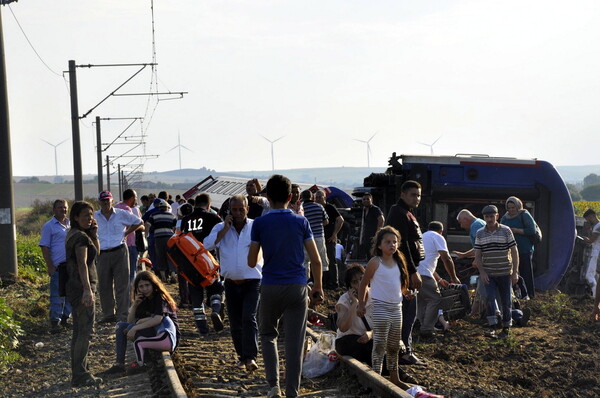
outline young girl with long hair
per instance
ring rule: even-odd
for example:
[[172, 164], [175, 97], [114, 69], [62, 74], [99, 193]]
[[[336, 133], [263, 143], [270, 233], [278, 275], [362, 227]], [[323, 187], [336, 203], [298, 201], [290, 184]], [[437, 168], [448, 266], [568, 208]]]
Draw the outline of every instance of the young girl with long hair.
[[397, 385], [401, 384], [398, 369], [398, 356], [401, 345], [402, 317], [402, 296], [408, 286], [408, 273], [405, 259], [398, 249], [400, 242], [400, 234], [395, 228], [387, 226], [380, 229], [376, 234], [371, 252], [373, 256], [369, 261], [359, 287], [357, 313], [359, 317], [364, 316], [367, 287], [370, 283], [370, 293], [373, 303], [373, 339], [372, 366], [374, 371], [381, 375], [384, 355], [387, 359], [387, 367], [390, 373], [390, 381]]
[[[127, 371], [128, 374], [136, 373], [144, 370], [144, 349], [173, 352], [177, 345], [179, 336], [178, 325], [176, 314], [177, 307], [174, 300], [166, 290], [163, 284], [156, 274], [146, 271], [137, 274], [133, 283], [132, 296], [132, 304], [129, 310], [128, 322], [118, 322], [116, 330], [116, 351], [117, 357], [116, 364], [105, 372], [105, 374], [115, 374]], [[127, 339], [133, 341], [137, 363], [133, 363], [126, 369], [124, 365]]]

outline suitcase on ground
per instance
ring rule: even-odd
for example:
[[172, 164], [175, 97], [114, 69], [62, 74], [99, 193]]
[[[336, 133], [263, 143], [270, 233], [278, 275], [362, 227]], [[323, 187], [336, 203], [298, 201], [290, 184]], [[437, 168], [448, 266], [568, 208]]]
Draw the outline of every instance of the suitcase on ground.
[[202, 244], [194, 236], [192, 232], [175, 235], [167, 242], [168, 249], [167, 252], [169, 258], [178, 269], [178, 273], [192, 285], [205, 287], [210, 285], [215, 281], [219, 279], [219, 265], [210, 252], [206, 250]]
[[441, 308], [444, 312], [445, 320], [453, 320], [460, 319], [467, 315], [471, 310], [471, 304], [467, 285], [463, 284], [451, 284], [446, 288], [440, 287], [442, 298], [440, 305]]

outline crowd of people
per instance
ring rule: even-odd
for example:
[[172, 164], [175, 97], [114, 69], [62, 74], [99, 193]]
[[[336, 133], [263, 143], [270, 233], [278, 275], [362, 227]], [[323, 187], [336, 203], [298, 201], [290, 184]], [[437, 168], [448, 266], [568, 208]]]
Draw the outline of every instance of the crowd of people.
[[[432, 338], [450, 328], [441, 308], [441, 288], [460, 284], [452, 258], [472, 258], [479, 275], [476, 291], [482, 305], [472, 309], [475, 314], [485, 314], [491, 338], [507, 338], [512, 324], [526, 325], [530, 312], [512, 306], [517, 297], [526, 301], [535, 297], [532, 261], [533, 247], [531, 236], [537, 232], [534, 219], [514, 195], [505, 200], [506, 213], [500, 218], [498, 208], [491, 204], [483, 207], [481, 219], [465, 208], [457, 214], [457, 223], [468, 232], [472, 248], [466, 252], [449, 251], [444, 235], [444, 225], [438, 221], [430, 221], [424, 234], [414, 212], [421, 202], [421, 185], [415, 181], [404, 181], [398, 201], [385, 216], [370, 194], [364, 194], [357, 258], [368, 259], [365, 267], [359, 264], [345, 265], [338, 236], [345, 220], [335, 206], [327, 203], [325, 191], [303, 190], [281, 174], [270, 177], [264, 190], [256, 178], [246, 183], [246, 195], [237, 194], [226, 200], [218, 211], [212, 208], [210, 196], [205, 192], [187, 200], [178, 196], [173, 200], [166, 191], [141, 197], [138, 208], [136, 191], [125, 189], [122, 201], [115, 205], [112, 194], [105, 190], [98, 195], [99, 211], [86, 202], [75, 202], [68, 217], [68, 203], [62, 199], [54, 202], [52, 219], [43, 226], [40, 244], [51, 277], [50, 311], [51, 333], [59, 333], [72, 316], [73, 334], [71, 349], [72, 386], [84, 386], [100, 384], [101, 379], [90, 373], [87, 359], [90, 338], [95, 322], [95, 297], [98, 293], [101, 309], [100, 323], [116, 323], [115, 364], [103, 373], [107, 375], [143, 372], [145, 349], [174, 351], [179, 339], [177, 308], [191, 308], [200, 337], [209, 335], [209, 316], [215, 333], [224, 329], [225, 305], [238, 367], [252, 373], [258, 368], [259, 338], [270, 398], [282, 396], [276, 338], [284, 331], [285, 363], [285, 397], [297, 396], [299, 392], [308, 306], [323, 301], [324, 289], [347, 288], [336, 303], [337, 321], [336, 351], [343, 355], [350, 355], [368, 364], [378, 373], [388, 374], [392, 383], [416, 382], [402, 366], [427, 366], [414, 352], [412, 333], [418, 319], [420, 338]], [[178, 233], [191, 234], [219, 259], [221, 277], [205, 288], [186, 282], [168, 256], [168, 239]], [[591, 209], [584, 215], [594, 227], [589, 243], [600, 244], [600, 221]], [[136, 361], [129, 365], [124, 364], [127, 339], [134, 343]], [[180, 300], [178, 306], [165, 287], [165, 283], [178, 283]], [[147, 256], [152, 271], [138, 271], [138, 261]], [[594, 316], [600, 321], [600, 304], [597, 292]], [[443, 265], [444, 279], [438, 271], [439, 260]]]

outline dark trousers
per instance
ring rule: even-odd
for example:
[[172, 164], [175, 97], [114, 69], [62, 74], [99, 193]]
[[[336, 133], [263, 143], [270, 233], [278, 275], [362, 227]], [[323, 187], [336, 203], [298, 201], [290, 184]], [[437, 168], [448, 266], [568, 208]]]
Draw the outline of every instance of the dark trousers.
[[416, 297], [409, 300], [403, 297], [402, 306], [402, 340], [406, 348], [406, 353], [408, 354], [412, 353], [412, 331], [416, 317], [417, 311], [417, 297]]
[[506, 275], [502, 276], [489, 276], [489, 283], [485, 285], [487, 296], [487, 300], [486, 313], [489, 325], [493, 325], [497, 323], [496, 313], [493, 304], [493, 303], [497, 298], [500, 303], [502, 312], [502, 327], [506, 328], [511, 326], [512, 302], [511, 275]]
[[216, 309], [219, 313], [220, 309], [221, 296], [224, 290], [224, 289], [220, 281], [216, 280], [214, 283], [206, 287], [198, 286], [193, 286], [189, 283], [189, 294], [192, 305], [194, 309], [202, 309], [203, 313], [204, 296], [204, 292], [206, 289], [207, 297], [210, 300], [214, 296], [219, 295], [219, 309]]
[[71, 344], [71, 357], [72, 379], [74, 381], [82, 380], [90, 375], [88, 361], [87, 359], [91, 337], [94, 330], [95, 304], [87, 307], [81, 303], [82, 296], [69, 297], [72, 307], [73, 329], [73, 334]]
[[326, 287], [336, 287], [343, 284], [343, 275], [341, 275], [341, 271], [340, 267], [336, 260], [335, 256], [336, 252], [336, 243], [332, 242], [326, 241], [326, 249], [329, 269], [323, 273], [323, 285]]
[[258, 326], [256, 316], [258, 307], [260, 287], [260, 279], [252, 279], [240, 284], [227, 280], [225, 282], [225, 292], [227, 299], [226, 304], [230, 324], [230, 328], [235, 350], [240, 360], [244, 362], [247, 360], [256, 360], [258, 351]]
[[523, 297], [526, 295], [533, 299], [535, 296], [535, 289], [532, 259], [533, 252], [528, 253], [519, 253], [519, 275], [523, 278], [525, 283], [526, 289], [525, 293], [522, 292]]
[[372, 338], [366, 343], [359, 343], [357, 340], [362, 336], [354, 335], [346, 335], [335, 340], [335, 346], [336, 352], [341, 355], [348, 355], [370, 366], [372, 362], [373, 340]]

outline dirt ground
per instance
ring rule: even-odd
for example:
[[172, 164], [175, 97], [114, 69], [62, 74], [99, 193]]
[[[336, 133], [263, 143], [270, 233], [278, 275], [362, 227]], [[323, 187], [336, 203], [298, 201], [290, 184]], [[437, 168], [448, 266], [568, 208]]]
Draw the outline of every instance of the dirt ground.
[[[405, 367], [429, 392], [455, 397], [600, 397], [600, 330], [590, 319], [592, 298], [574, 298], [555, 292], [538, 294], [537, 298], [524, 304], [533, 310], [529, 326], [522, 328], [513, 328], [511, 337], [505, 340], [494, 340], [484, 337], [484, 328], [478, 320], [467, 317], [454, 322], [449, 332], [426, 342], [415, 336], [415, 353], [428, 363], [426, 367]], [[70, 331], [50, 336], [46, 314], [41, 314], [38, 323], [29, 327], [21, 338], [19, 351], [23, 358], [0, 372], [0, 397], [48, 397], [91, 396], [94, 392], [84, 389], [71, 389], [70, 384], [70, 364], [69, 359]], [[92, 372], [99, 372], [107, 368], [114, 361], [114, 340], [96, 337], [92, 341], [90, 364]], [[26, 284], [16, 284], [0, 289], [0, 297], [15, 294], [9, 290], [19, 289], [19, 294], [27, 297], [27, 289], [44, 289]], [[326, 313], [342, 291], [328, 292], [327, 304], [319, 306], [318, 311]], [[329, 376], [332, 384], [337, 382], [335, 374]]]

